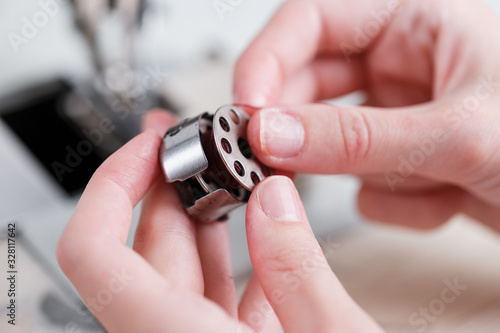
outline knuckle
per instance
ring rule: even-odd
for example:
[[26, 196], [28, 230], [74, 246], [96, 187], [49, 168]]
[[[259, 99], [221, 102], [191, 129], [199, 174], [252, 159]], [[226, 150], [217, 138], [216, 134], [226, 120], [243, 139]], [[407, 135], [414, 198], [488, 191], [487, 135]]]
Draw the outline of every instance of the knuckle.
[[332, 320], [332, 316], [330, 314], [326, 313], [319, 317], [316, 323], [316, 327], [314, 328], [314, 332], [319, 333], [325, 333], [329, 332], [336, 331], [335, 328], [338, 327], [338, 323], [334, 320]]
[[65, 238], [61, 238], [58, 243], [56, 251], [56, 258], [61, 269], [65, 272], [67, 271], [70, 261], [67, 255], [66, 247], [67, 247], [66, 241]]
[[96, 259], [100, 258], [102, 251], [109, 249], [109, 243], [96, 239], [89, 240], [78, 237], [74, 237], [74, 235], [65, 233], [61, 237], [57, 245], [56, 252], [56, 258], [62, 271], [67, 275], [85, 268], [92, 267], [95, 263]]
[[314, 246], [306, 244], [296, 244], [294, 246], [290, 246], [267, 252], [266, 251], [264, 261], [266, 264], [266, 269], [275, 273], [284, 273], [297, 272], [303, 270], [306, 263], [309, 259], [314, 259], [312, 255], [316, 249]]
[[56, 256], [58, 263], [62, 270], [66, 273], [73, 271], [75, 267], [78, 267], [82, 259], [82, 257], [85, 252], [85, 248], [81, 245], [79, 241], [70, 239], [68, 235], [63, 234], [58, 243], [56, 251]]
[[149, 236], [148, 240], [154, 243], [167, 242], [173, 242], [173, 241], [186, 243], [192, 246], [196, 246], [196, 240], [194, 226], [188, 225], [189, 226], [176, 225], [164, 227], [165, 226], [158, 225], [153, 231]]
[[147, 246], [148, 242], [148, 233], [146, 229], [139, 224], [138, 228], [137, 228], [134, 236], [133, 249], [138, 252], [140, 252]]
[[337, 114], [340, 133], [342, 140], [344, 152], [345, 162], [348, 166], [353, 165], [360, 161], [364, 160], [370, 151], [371, 135], [370, 125], [366, 116], [361, 112], [356, 110], [348, 111], [342, 111], [338, 110]]
[[474, 139], [471, 137], [465, 137], [457, 141], [457, 151], [459, 152], [457, 155], [458, 159], [457, 163], [459, 168], [468, 174], [472, 171], [477, 171], [485, 166], [492, 156], [493, 151], [487, 141], [483, 139]]

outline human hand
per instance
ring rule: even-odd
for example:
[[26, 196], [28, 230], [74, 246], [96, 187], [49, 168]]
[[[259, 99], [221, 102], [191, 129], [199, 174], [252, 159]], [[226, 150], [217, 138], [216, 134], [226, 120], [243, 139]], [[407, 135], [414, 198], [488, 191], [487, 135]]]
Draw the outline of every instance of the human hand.
[[[458, 212], [464, 212], [500, 231], [500, 115], [500, 47], [496, 33], [500, 30], [500, 17], [480, 1], [431, 1], [359, 0], [353, 1], [293, 0], [286, 3], [241, 57], [236, 65], [234, 87], [236, 103], [266, 107], [251, 118], [248, 136], [251, 147], [260, 160], [273, 167], [289, 171], [325, 174], [356, 174], [362, 177], [363, 186], [359, 194], [359, 208], [368, 218], [425, 229], [438, 226]], [[359, 107], [340, 107], [323, 104], [303, 104], [336, 97], [357, 90], [366, 90], [368, 97], [367, 105]]]
[[[158, 156], [162, 133], [174, 123], [173, 118], [163, 112], [153, 112], [146, 117], [145, 125], [148, 130], [132, 140], [107, 160], [96, 172], [84, 192], [73, 215], [58, 244], [57, 255], [60, 266], [74, 285], [87, 306], [109, 332], [215, 332], [220, 333], [265, 332], [278, 332], [280, 321], [287, 332], [380, 332], [379, 328], [349, 297], [330, 269], [309, 226], [299, 197], [291, 181], [284, 177], [272, 177], [260, 183], [251, 196], [247, 211], [247, 225], [248, 243], [255, 274], [249, 284], [238, 308], [232, 276], [227, 223], [200, 224], [189, 219], [173, 186], [165, 183], [160, 175]], [[132, 250], [125, 245], [132, 218], [132, 208], [145, 196], [140, 221]]]

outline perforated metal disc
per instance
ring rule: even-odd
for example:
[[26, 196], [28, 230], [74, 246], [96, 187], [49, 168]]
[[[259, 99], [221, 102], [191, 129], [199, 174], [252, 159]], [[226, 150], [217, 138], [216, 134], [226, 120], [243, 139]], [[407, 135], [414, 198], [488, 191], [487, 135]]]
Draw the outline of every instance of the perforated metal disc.
[[247, 190], [252, 191], [257, 184], [266, 177], [260, 164], [252, 153], [248, 144], [246, 132], [249, 119], [248, 114], [241, 108], [233, 106], [224, 106], [217, 110], [214, 116], [213, 123], [213, 128], [214, 138], [218, 152], [227, 168], [236, 180]]

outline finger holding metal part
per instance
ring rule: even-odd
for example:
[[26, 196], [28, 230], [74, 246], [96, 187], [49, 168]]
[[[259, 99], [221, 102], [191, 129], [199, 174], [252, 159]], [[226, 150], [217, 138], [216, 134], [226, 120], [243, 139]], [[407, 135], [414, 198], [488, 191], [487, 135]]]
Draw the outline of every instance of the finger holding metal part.
[[160, 153], [160, 160], [166, 181], [175, 183], [188, 214], [201, 222], [209, 222], [225, 220], [228, 213], [235, 208], [247, 202], [251, 192], [260, 181], [271, 174], [271, 170], [257, 160], [251, 150], [247, 140], [246, 133], [249, 117], [245, 111], [245, 107], [229, 105], [219, 108], [213, 116], [207, 113], [188, 119], [169, 129], [164, 137]]

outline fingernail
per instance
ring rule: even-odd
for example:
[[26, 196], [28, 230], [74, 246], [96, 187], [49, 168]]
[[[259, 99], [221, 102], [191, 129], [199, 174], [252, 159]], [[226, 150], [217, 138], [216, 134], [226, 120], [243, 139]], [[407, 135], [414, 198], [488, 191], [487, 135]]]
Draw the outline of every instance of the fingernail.
[[289, 178], [282, 176], [275, 176], [263, 182], [258, 189], [257, 197], [262, 211], [269, 217], [274, 220], [282, 221], [299, 222], [303, 220], [302, 218], [301, 203], [298, 193], [293, 183]]
[[279, 110], [275, 109], [262, 110], [260, 114], [260, 138], [262, 151], [267, 154], [279, 158], [290, 158], [298, 155], [300, 152], [304, 143], [304, 128], [299, 119], [290, 115], [286, 114]]

